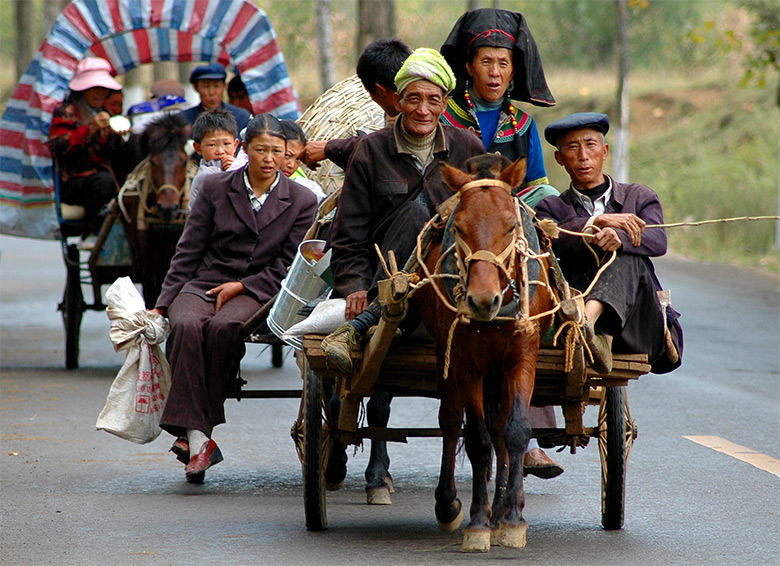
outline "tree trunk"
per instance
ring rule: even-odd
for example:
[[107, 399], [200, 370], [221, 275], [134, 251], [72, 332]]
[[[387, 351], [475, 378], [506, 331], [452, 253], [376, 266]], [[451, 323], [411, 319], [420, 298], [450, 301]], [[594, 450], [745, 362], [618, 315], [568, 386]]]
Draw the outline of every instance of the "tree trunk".
[[615, 143], [616, 149], [613, 156], [612, 169], [615, 180], [619, 182], [628, 182], [629, 172], [629, 119], [630, 109], [629, 86], [630, 62], [629, 35], [629, 26], [626, 0], [617, 0], [618, 56], [618, 105], [619, 123], [615, 131]]
[[358, 56], [367, 45], [379, 39], [392, 38], [396, 36], [395, 0], [357, 0], [358, 21], [359, 25], [356, 46]]
[[44, 36], [48, 35], [54, 24], [57, 18], [70, 0], [46, 0], [43, 4], [43, 12], [42, 29]]
[[25, 0], [15, 0], [16, 24], [15, 52], [16, 74], [16, 80], [18, 81], [26, 71], [36, 52], [36, 39], [38, 36], [34, 11], [34, 4]]
[[317, 0], [314, 5], [316, 26], [318, 57], [321, 91], [324, 92], [336, 83], [336, 76], [333, 52], [332, 41], [331, 10], [331, 0]]

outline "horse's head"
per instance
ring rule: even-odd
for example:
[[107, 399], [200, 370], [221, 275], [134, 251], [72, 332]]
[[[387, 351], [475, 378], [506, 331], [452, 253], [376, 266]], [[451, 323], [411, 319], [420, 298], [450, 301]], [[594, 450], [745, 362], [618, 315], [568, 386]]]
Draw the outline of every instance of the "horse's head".
[[167, 221], [175, 219], [181, 213], [186, 181], [186, 166], [188, 157], [184, 149], [190, 134], [190, 126], [184, 119], [174, 115], [168, 114], [149, 124], [143, 134], [143, 143], [148, 149], [152, 190], [149, 197], [148, 207], [156, 212], [161, 219]]
[[518, 238], [522, 233], [519, 216], [511, 190], [522, 183], [526, 170], [525, 156], [512, 163], [501, 155], [487, 154], [467, 160], [468, 173], [442, 163], [442, 177], [452, 190], [460, 195], [459, 203], [453, 213], [452, 226], [458, 270], [466, 293], [460, 308], [465, 308], [473, 319], [486, 322], [495, 319], [506, 297], [510, 299], [516, 294], [517, 270], [516, 253]]

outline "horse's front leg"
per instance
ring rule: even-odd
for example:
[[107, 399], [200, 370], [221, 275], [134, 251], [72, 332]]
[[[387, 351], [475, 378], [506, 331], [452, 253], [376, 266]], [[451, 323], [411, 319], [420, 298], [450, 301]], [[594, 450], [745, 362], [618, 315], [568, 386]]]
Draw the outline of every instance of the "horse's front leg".
[[534, 382], [536, 361], [538, 348], [523, 349], [520, 362], [511, 369], [508, 368], [504, 399], [510, 400], [508, 414], [506, 415], [503, 438], [508, 456], [508, 475], [505, 496], [503, 500], [503, 512], [493, 533], [493, 540], [496, 544], [516, 548], [525, 547], [527, 524], [522, 515], [525, 502], [523, 483], [523, 457], [532, 433], [532, 428], [528, 419], [528, 411]]
[[450, 383], [440, 381], [439, 388], [441, 395], [441, 401], [438, 418], [442, 436], [442, 457], [439, 482], [435, 491], [435, 512], [439, 528], [445, 532], [453, 532], [459, 528], [463, 519], [463, 513], [461, 501], [457, 497], [454, 476], [456, 451], [463, 420], [463, 408], [457, 391]]
[[470, 508], [470, 524], [465, 528], [461, 552], [488, 552], [491, 542], [491, 531], [489, 523], [491, 516], [487, 487], [489, 469], [491, 461], [491, 439], [485, 421], [481, 380], [470, 379], [467, 383], [461, 382], [465, 407], [466, 419], [465, 448], [472, 467], [472, 502]]
[[[394, 491], [391, 477], [388, 471], [390, 462], [387, 450], [387, 442], [380, 440], [371, 440], [370, 458], [365, 472], [367, 504], [388, 505], [392, 503], [390, 495]], [[367, 422], [370, 427], [386, 427], [389, 420], [392, 395], [386, 392], [375, 392], [371, 396], [366, 409]]]

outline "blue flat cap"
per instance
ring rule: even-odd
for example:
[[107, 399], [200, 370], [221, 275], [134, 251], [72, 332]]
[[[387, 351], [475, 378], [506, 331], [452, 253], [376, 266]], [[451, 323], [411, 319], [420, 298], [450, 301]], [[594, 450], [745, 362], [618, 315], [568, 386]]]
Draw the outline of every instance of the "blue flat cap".
[[227, 75], [225, 68], [221, 64], [216, 63], [199, 66], [192, 71], [189, 79], [191, 84], [195, 83], [199, 80], [207, 79], [220, 80], [225, 80]]
[[569, 115], [550, 124], [545, 129], [544, 134], [545, 138], [551, 145], [556, 146], [559, 135], [572, 130], [586, 128], [590, 128], [598, 130], [605, 134], [609, 131], [609, 120], [607, 115], [601, 113], [587, 112], [582, 112]]

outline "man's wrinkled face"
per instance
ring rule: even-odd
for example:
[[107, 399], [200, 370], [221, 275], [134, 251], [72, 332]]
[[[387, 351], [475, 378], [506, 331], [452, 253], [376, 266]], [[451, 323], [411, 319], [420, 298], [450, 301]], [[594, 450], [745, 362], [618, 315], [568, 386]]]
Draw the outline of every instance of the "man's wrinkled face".
[[398, 97], [397, 105], [401, 112], [404, 129], [411, 135], [415, 137], [425, 137], [436, 129], [440, 115], [445, 111], [447, 97], [443, 89], [433, 83], [426, 80], [418, 80], [406, 87]]
[[193, 86], [200, 96], [202, 104], [205, 110], [210, 111], [216, 110], [222, 103], [225, 86], [225, 81], [216, 79], [202, 79], [197, 81]]
[[602, 184], [605, 180], [602, 172], [604, 161], [608, 154], [608, 145], [604, 142], [602, 132], [591, 128], [581, 128], [561, 134], [558, 139], [558, 149], [554, 154], [557, 162], [562, 165], [570, 176], [574, 187], [579, 190], [587, 190]]
[[506, 48], [492, 47], [480, 47], [472, 62], [466, 64], [466, 68], [473, 81], [472, 92], [478, 97], [488, 102], [498, 102], [503, 98], [514, 75], [514, 70], [511, 50]]

